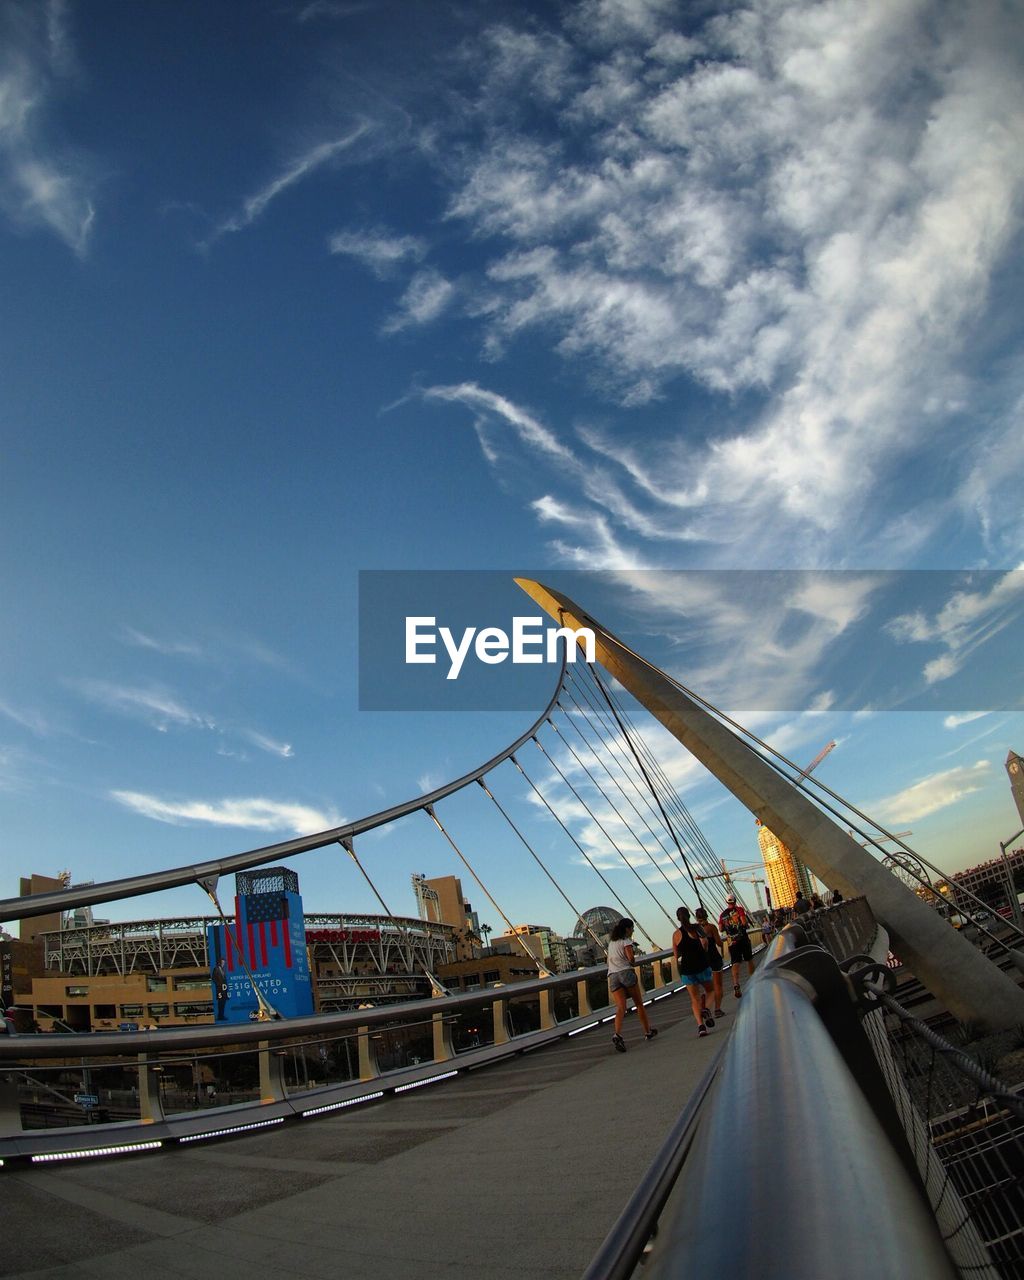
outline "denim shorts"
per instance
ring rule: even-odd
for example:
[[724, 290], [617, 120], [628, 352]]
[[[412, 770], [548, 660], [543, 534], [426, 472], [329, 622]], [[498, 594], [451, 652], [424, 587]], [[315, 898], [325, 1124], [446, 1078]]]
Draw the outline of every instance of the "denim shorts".
[[710, 984], [712, 981], [712, 971], [710, 967], [708, 967], [695, 974], [680, 974], [680, 980], [683, 986], [695, 986], [703, 984]]
[[635, 971], [630, 969], [613, 972], [609, 974], [609, 991], [613, 992], [618, 989], [632, 990], [637, 984], [637, 977]]

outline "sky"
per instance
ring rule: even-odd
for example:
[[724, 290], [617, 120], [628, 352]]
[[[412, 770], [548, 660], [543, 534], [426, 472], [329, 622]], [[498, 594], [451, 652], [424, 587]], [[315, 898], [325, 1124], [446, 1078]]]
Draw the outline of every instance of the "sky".
[[[489, 759], [531, 722], [530, 711], [369, 706], [361, 680], [384, 623], [360, 615], [360, 573], [486, 570], [477, 627], [531, 612], [511, 578], [525, 573], [561, 588], [647, 656], [803, 765], [835, 739], [819, 776], [948, 871], [992, 857], [1019, 826], [1003, 765], [1009, 749], [1024, 751], [1018, 634], [1024, 593], [1021, 259], [1024, 168], [1024, 34], [1020, 6], [998, 0], [751, 0], [747, 3], [316, 0], [7, 1], [0, 12], [0, 370], [0, 894], [16, 895], [19, 875], [69, 870], [77, 883], [206, 860], [333, 826], [397, 803]], [[569, 913], [467, 796], [452, 811], [482, 879], [508, 916], [570, 928]], [[394, 912], [412, 912], [411, 873], [458, 874], [483, 919], [495, 913], [422, 815], [364, 839], [361, 857]], [[716, 853], [735, 867], [758, 858], [751, 817], [669, 741], [651, 736]], [[308, 909], [374, 912], [373, 894], [337, 849], [297, 862]], [[537, 838], [583, 907], [608, 898], [580, 857], [541, 821]], [[96, 910], [119, 919], [206, 912], [205, 895], [189, 888]], [[543, 707], [552, 671], [519, 667], [529, 706]], [[636, 878], [607, 862], [631, 906]], [[538, 819], [510, 777], [509, 800]]]

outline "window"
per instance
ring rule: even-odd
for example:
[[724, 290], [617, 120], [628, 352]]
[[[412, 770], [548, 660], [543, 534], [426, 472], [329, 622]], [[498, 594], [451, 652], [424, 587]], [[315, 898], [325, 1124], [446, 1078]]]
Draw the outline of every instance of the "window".
[[94, 1005], [94, 1014], [97, 1019], [108, 1020], [113, 1020], [116, 1016], [116, 1006], [109, 1004]]
[[73, 986], [65, 986], [65, 993], [66, 997], [84, 997], [88, 995], [88, 986], [77, 985]]
[[156, 991], [166, 991], [168, 986], [168, 979], [164, 976], [149, 976], [147, 979], [147, 991], [153, 992]]
[[483, 982], [486, 984], [500, 980], [500, 971], [496, 970], [494, 971], [485, 972], [483, 976]]
[[121, 1017], [128, 1019], [141, 1017], [143, 1013], [143, 1006], [140, 1004], [124, 1004], [120, 1006], [121, 1012]]
[[211, 980], [207, 977], [195, 977], [191, 978], [174, 978], [174, 989], [177, 991], [191, 991], [202, 990], [209, 991], [211, 986]]
[[148, 1004], [148, 1011], [150, 1017], [169, 1016], [169, 1005], [165, 1003], [161, 1004]]
[[213, 1012], [212, 1001], [203, 1003], [176, 1003], [174, 1011], [176, 1016], [188, 1018], [190, 1017], [211, 1016]]

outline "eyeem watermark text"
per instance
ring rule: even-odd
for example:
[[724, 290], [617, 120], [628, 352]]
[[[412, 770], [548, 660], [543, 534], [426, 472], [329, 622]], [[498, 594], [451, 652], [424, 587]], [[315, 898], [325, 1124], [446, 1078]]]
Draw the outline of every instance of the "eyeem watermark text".
[[581, 629], [545, 627], [542, 617], [512, 617], [512, 635], [498, 627], [465, 628], [458, 639], [449, 627], [437, 627], [437, 618], [432, 616], [407, 616], [405, 620], [405, 660], [407, 664], [433, 664], [437, 662], [437, 644], [439, 638], [450, 660], [446, 680], [457, 680], [471, 649], [479, 662], [494, 665], [510, 660], [514, 664], [537, 664], [559, 662], [558, 640], [565, 639], [567, 647], [567, 660], [574, 663], [578, 645], [582, 645], [585, 662], [595, 662], [595, 636], [590, 628]]

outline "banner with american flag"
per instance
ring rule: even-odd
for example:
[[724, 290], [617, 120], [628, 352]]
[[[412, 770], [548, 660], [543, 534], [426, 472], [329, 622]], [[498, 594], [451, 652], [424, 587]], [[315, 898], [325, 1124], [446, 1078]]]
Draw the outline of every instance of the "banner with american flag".
[[208, 944], [216, 1021], [240, 1022], [249, 1021], [259, 1004], [253, 989], [254, 982], [265, 1000], [284, 1017], [302, 1016], [314, 1012], [301, 897], [296, 893], [277, 891], [268, 893], [235, 896], [235, 919], [225, 924], [208, 925]]

